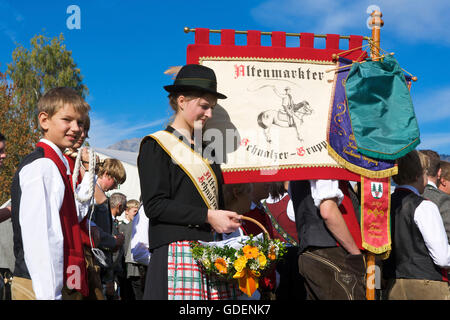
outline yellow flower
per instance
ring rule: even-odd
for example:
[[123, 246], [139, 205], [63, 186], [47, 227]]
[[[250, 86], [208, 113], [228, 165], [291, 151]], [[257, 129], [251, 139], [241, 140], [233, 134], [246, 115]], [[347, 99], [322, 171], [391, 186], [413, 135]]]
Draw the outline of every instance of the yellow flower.
[[221, 274], [226, 274], [227, 272], [227, 261], [226, 263], [225, 259], [219, 257], [219, 258], [216, 259], [214, 264], [215, 266]]
[[240, 273], [245, 267], [247, 263], [247, 258], [244, 256], [240, 256], [239, 258], [235, 260], [234, 264], [234, 268]]
[[246, 258], [248, 259], [257, 258], [259, 253], [259, 252], [258, 248], [253, 246], [247, 245], [243, 247], [243, 251]]
[[275, 246], [272, 246], [269, 251], [268, 258], [271, 260], [275, 260], [276, 258], [276, 250]]
[[260, 253], [258, 257], [259, 263], [261, 267], [265, 267], [267, 263], [267, 260], [264, 254], [262, 253]]

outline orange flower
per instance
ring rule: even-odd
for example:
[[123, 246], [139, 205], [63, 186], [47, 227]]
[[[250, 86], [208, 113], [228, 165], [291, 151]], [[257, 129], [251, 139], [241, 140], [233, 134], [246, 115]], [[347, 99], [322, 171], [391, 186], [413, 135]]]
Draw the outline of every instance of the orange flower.
[[257, 258], [259, 254], [259, 252], [258, 248], [253, 246], [247, 245], [243, 247], [244, 256], [248, 259]]
[[272, 246], [269, 251], [268, 256], [269, 259], [271, 260], [275, 260], [276, 258], [276, 253], [275, 248], [276, 247]]
[[221, 274], [226, 274], [227, 272], [227, 262], [222, 258], [217, 258], [214, 264], [215, 266]]

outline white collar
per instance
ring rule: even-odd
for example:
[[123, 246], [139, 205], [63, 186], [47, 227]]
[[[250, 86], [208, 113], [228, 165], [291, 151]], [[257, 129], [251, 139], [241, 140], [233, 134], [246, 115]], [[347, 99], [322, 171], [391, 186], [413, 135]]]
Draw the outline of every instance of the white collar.
[[44, 138], [40, 139], [40, 142], [44, 143], [51, 147], [57, 154], [65, 166], [66, 168], [66, 174], [69, 175], [71, 174], [69, 164], [67, 160], [64, 156], [60, 149], [52, 142], [51, 141]]
[[433, 181], [429, 180], [428, 181], [428, 185], [430, 185], [437, 189], [437, 187], [435, 183]]
[[269, 204], [275, 203], [281, 201], [284, 197], [288, 195], [288, 193], [286, 192], [278, 198], [273, 198], [272, 195], [268, 195], [270, 196], [266, 199], [266, 203], [270, 203]]

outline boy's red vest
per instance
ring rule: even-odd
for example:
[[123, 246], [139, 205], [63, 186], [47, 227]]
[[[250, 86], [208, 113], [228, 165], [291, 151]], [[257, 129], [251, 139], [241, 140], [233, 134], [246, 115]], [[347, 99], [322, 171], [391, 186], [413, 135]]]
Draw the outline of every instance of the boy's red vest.
[[[80, 225], [78, 220], [73, 191], [70, 182], [66, 167], [55, 151], [47, 144], [39, 142], [36, 147], [41, 147], [44, 151], [44, 156], [50, 159], [55, 163], [61, 174], [65, 187], [64, 196], [60, 212], [60, 218], [64, 241], [64, 284], [70, 289], [74, 289], [78, 291], [84, 296], [88, 296], [89, 292], [87, 278], [86, 264], [83, 249], [83, 244], [81, 238]], [[73, 281], [73, 286], [71, 281], [67, 282], [69, 276]]]

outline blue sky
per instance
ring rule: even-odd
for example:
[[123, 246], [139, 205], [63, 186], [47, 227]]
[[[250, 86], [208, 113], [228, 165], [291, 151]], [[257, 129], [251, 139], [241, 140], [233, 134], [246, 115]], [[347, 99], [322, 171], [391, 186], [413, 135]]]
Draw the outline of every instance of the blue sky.
[[[421, 132], [421, 148], [431, 148], [441, 153], [450, 154], [450, 79], [446, 72], [450, 71], [450, 33], [447, 27], [450, 5], [448, 0], [411, 1], [401, 0], [392, 1], [298, 0], [183, 1], [103, 0], [44, 0], [38, 1], [12, 0], [0, 0], [0, 70], [4, 71], [12, 59], [12, 54], [17, 42], [29, 48], [29, 41], [35, 34], [43, 33], [50, 38], [64, 33], [66, 46], [70, 50], [83, 75], [90, 92], [87, 99], [92, 108], [91, 119], [90, 143], [97, 147], [106, 147], [120, 140], [143, 136], [166, 126], [171, 113], [163, 86], [172, 82], [171, 78], [162, 73], [169, 67], [186, 63], [186, 46], [194, 42], [194, 33], [183, 33], [184, 26], [220, 29], [326, 33], [371, 35], [366, 23], [368, 17], [367, 8], [372, 5], [380, 6], [385, 24], [381, 32], [381, 48], [394, 53], [401, 66], [419, 78], [414, 84], [411, 92]], [[69, 5], [77, 5], [81, 11], [81, 29], [68, 30], [66, 22], [70, 15], [66, 12]], [[212, 35], [211, 43], [219, 43], [219, 35]], [[295, 45], [295, 41], [289, 38], [288, 45]], [[320, 40], [316, 40], [317, 47], [323, 45]]]

